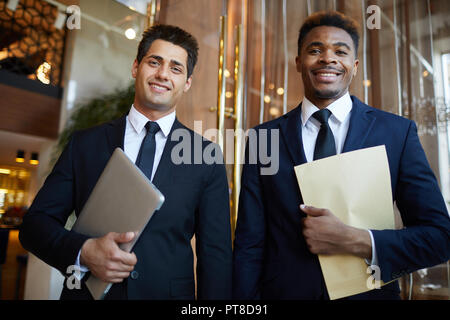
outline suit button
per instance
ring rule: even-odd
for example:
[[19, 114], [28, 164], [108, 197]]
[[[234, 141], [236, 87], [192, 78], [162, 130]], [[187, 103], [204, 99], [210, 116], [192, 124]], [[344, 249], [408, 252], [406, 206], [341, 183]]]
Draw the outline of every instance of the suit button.
[[130, 275], [131, 279], [135, 280], [138, 279], [139, 275], [140, 274], [136, 271], [132, 271]]

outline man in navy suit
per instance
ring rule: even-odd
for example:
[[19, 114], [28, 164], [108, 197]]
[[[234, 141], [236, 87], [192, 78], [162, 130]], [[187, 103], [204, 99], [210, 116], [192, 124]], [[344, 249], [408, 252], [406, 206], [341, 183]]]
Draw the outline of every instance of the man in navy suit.
[[[104, 299], [195, 299], [194, 272], [194, 259], [190, 241], [196, 235], [197, 273], [197, 299], [230, 299], [231, 293], [232, 258], [228, 184], [223, 161], [194, 163], [194, 141], [200, 141], [199, 150], [221, 150], [180, 123], [176, 118], [175, 112], [178, 101], [191, 86], [193, 70], [197, 60], [198, 44], [194, 37], [178, 27], [159, 25], [148, 29], [139, 45], [137, 57], [132, 68], [132, 75], [135, 80], [135, 99], [128, 114], [112, 122], [79, 132], [75, 132], [24, 218], [20, 233], [20, 240], [25, 248], [47, 263], [61, 271], [66, 277], [71, 265], [79, 266], [84, 273], [80, 289], [70, 289], [66, 282], [61, 299], [92, 299], [84, 283], [90, 273], [103, 280], [114, 284]], [[131, 254], [121, 250], [117, 244], [131, 241], [135, 236], [131, 229], [129, 233], [110, 233], [98, 239], [63, 229], [68, 217], [74, 211], [78, 215], [81, 211], [112, 153], [119, 146], [130, 159], [142, 163], [143, 158], [149, 159], [151, 166], [140, 167], [165, 197], [165, 202], [152, 218], [140, 236]], [[173, 158], [173, 150], [179, 150], [178, 143], [184, 143], [183, 163]], [[123, 212], [129, 216], [133, 212]], [[221, 157], [217, 151], [216, 159]], [[180, 136], [185, 137], [179, 142]]]
[[[420, 143], [415, 124], [410, 120], [367, 106], [347, 91], [358, 66], [357, 53], [359, 35], [354, 20], [336, 12], [321, 12], [308, 17], [300, 30], [298, 41], [297, 71], [302, 75], [305, 97], [299, 106], [283, 116], [256, 127], [255, 131], [267, 130], [270, 135], [280, 131], [278, 172], [270, 175], [261, 173], [268, 163], [249, 159], [256, 159], [248, 144], [243, 172], [234, 250], [233, 281], [233, 298], [241, 299], [329, 299], [323, 278], [317, 254], [347, 254], [364, 258], [368, 264], [379, 266], [382, 281], [387, 282], [418, 269], [448, 261], [450, 253], [450, 222], [445, 203]], [[304, 206], [294, 171], [294, 166], [335, 154], [385, 144], [390, 170], [393, 200], [399, 208], [405, 228], [400, 230], [365, 230], [351, 227], [343, 223], [327, 209]], [[395, 281], [378, 289], [350, 297], [350, 299], [399, 299], [399, 284]], [[254, 145], [268, 145], [269, 153], [273, 146], [270, 139]]]

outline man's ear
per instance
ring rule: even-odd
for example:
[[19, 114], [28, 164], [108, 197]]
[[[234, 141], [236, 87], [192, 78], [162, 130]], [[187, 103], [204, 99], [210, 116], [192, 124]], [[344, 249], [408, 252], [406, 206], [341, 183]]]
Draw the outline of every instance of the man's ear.
[[357, 58], [354, 63], [353, 76], [354, 77], [356, 76], [359, 63], [359, 61]]
[[183, 92], [187, 92], [190, 88], [192, 83], [192, 74], [187, 80], [185, 84]]
[[137, 60], [138, 59], [135, 59], [133, 64], [132, 67], [131, 71], [133, 79], [134, 78], [136, 78], [137, 74], [137, 69], [138, 71], [139, 64]]
[[300, 56], [296, 56], [295, 60], [296, 64], [296, 68], [297, 72], [301, 73], [302, 72], [301, 69], [301, 58]]

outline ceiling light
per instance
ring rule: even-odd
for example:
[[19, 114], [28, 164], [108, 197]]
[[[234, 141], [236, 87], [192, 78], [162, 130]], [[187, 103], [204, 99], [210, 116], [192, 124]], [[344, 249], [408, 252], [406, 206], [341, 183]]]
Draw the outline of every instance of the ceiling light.
[[132, 40], [136, 38], [136, 31], [132, 28], [128, 28], [127, 30], [126, 28], [125, 35], [128, 39]]
[[37, 77], [41, 82], [45, 84], [49, 84], [50, 82], [49, 74], [51, 69], [51, 65], [47, 62], [43, 62], [38, 68], [36, 73], [37, 75]]
[[31, 152], [30, 164], [34, 165], [38, 165], [39, 163], [38, 156], [39, 156], [37, 152], [33, 152], [32, 154]]
[[10, 169], [0, 168], [0, 174], [4, 174], [8, 175], [12, 172], [11, 171]]
[[24, 159], [25, 157], [25, 151], [23, 150], [18, 150], [17, 153], [16, 158], [16, 162], [21, 163], [22, 163], [26, 160]]

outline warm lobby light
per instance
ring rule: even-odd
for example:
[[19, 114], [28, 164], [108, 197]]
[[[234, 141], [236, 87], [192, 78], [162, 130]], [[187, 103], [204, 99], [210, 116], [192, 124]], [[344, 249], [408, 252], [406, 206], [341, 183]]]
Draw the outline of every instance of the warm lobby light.
[[49, 74], [51, 69], [51, 65], [47, 62], [44, 62], [38, 67], [37, 72], [37, 77], [41, 82], [45, 84], [49, 84], [50, 83]]
[[30, 162], [29, 160], [30, 164], [34, 165], [38, 165], [39, 163], [38, 157], [38, 153], [34, 152], [31, 155]]
[[25, 157], [25, 152], [22, 150], [18, 150], [17, 153], [16, 158], [16, 162], [18, 163], [22, 163], [26, 160], [24, 159]]
[[280, 111], [277, 107], [273, 107], [269, 109], [269, 112], [271, 116], [276, 117], [280, 116]]
[[277, 89], [277, 94], [279, 95], [283, 95], [284, 93], [284, 88], [280, 87]]
[[11, 170], [9, 169], [0, 168], [0, 174], [4, 174], [9, 175], [11, 172]]

